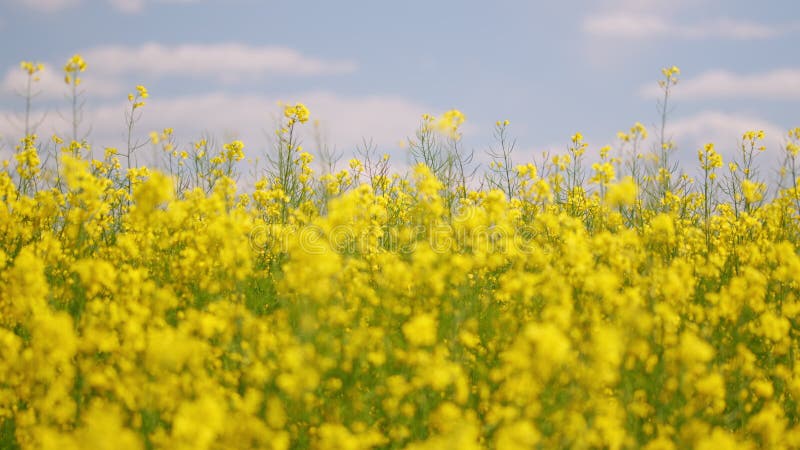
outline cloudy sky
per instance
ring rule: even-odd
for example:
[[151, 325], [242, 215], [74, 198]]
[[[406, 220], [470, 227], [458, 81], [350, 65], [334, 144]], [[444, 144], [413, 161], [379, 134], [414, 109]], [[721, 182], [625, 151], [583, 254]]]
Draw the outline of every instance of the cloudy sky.
[[[22, 134], [19, 118], [25, 103], [16, 92], [25, 84], [19, 61], [35, 60], [46, 65], [34, 103], [37, 117], [44, 117], [38, 134], [66, 133], [68, 106], [62, 68], [71, 54], [80, 53], [89, 65], [84, 75], [86, 130], [95, 147], [118, 145], [123, 137], [127, 94], [138, 84], [146, 85], [151, 95], [137, 129], [143, 137], [153, 130], [171, 126], [184, 144], [208, 132], [222, 139], [242, 138], [251, 157], [265, 150], [279, 101], [306, 103], [332, 145], [349, 155], [361, 138], [369, 138], [401, 164], [407, 160], [398, 142], [412, 135], [422, 113], [438, 114], [455, 107], [467, 114], [463, 145], [480, 152], [492, 143], [493, 122], [508, 119], [518, 144], [516, 162], [525, 162], [542, 150], [563, 151], [573, 133], [582, 132], [593, 150], [614, 142], [616, 133], [639, 121], [653, 131], [659, 119], [656, 107], [661, 67], [676, 65], [682, 70], [674, 95], [666, 132], [676, 140], [680, 159], [692, 162], [701, 144], [713, 140], [725, 156], [731, 154], [745, 129], [765, 129], [771, 154], [776, 156], [787, 128], [800, 126], [800, 2], [793, 0], [763, 2], [710, 0], [495, 1], [405, 1], [135, 0], [0, 0], [0, 128], [6, 150]], [[305, 147], [314, 147], [309, 136]]]

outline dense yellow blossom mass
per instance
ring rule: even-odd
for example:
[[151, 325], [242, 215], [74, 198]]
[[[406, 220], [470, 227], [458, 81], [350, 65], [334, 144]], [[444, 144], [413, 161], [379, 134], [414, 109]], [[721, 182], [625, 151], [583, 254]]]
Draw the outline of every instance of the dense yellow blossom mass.
[[[580, 132], [572, 136], [568, 154], [509, 168], [514, 188], [450, 191], [430, 166], [416, 165], [409, 176], [378, 171], [389, 157], [350, 159], [345, 170], [315, 173], [312, 156], [295, 139], [295, 128], [309, 121], [309, 110], [300, 104], [286, 105], [277, 137], [283, 159], [247, 193], [236, 188], [236, 162], [245, 159], [245, 143], [235, 140], [218, 148], [204, 139], [184, 148], [173, 145], [172, 129], [152, 133], [147, 143], [163, 148], [167, 168], [125, 167], [116, 149], [106, 149], [102, 159], [93, 159], [87, 144], [53, 138], [59, 163], [56, 172], [42, 160], [36, 135], [26, 136], [0, 174], [0, 448], [45, 449], [291, 449], [484, 449], [573, 448], [643, 449], [800, 448], [800, 198], [795, 164], [800, 130], [789, 131], [784, 172], [794, 176], [772, 195], [745, 158], [722, 177], [723, 160], [710, 144], [697, 152], [704, 179], [654, 198], [653, 181], [634, 173], [605, 146], [585, 185], [575, 171], [590, 149]], [[456, 145], [464, 115], [454, 109], [438, 119], [423, 117], [422, 132], [436, 123]], [[647, 130], [639, 123], [619, 136], [623, 151], [647, 138]], [[760, 154], [762, 131], [745, 132], [741, 146], [744, 156]], [[69, 60], [67, 77], [74, 77], [86, 67], [80, 57]], [[147, 97], [147, 89], [138, 85], [132, 103]], [[664, 69], [669, 83], [680, 71]]]

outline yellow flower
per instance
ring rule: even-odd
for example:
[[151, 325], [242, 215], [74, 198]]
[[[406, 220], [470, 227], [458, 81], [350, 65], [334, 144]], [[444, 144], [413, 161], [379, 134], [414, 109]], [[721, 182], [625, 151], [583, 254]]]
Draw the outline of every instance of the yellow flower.
[[349, 167], [356, 172], [362, 172], [363, 170], [363, 166], [360, 160], [356, 158], [352, 158], [349, 162]]
[[643, 140], [647, 138], [648, 134], [647, 129], [640, 122], [636, 122], [630, 131], [631, 135], [637, 136], [641, 138]]
[[[26, 72], [29, 76], [33, 76], [38, 72], [45, 70], [43, 64], [34, 62], [26, 61], [22, 61], [20, 64], [21, 69]], [[35, 80], [39, 80], [36, 77]]]
[[465, 122], [465, 116], [461, 111], [454, 109], [447, 111], [436, 121], [436, 126], [438, 130], [453, 139], [460, 139], [459, 127]]
[[722, 156], [715, 151], [713, 143], [709, 143], [704, 146], [704, 148], [698, 151], [698, 158], [701, 164], [701, 168], [708, 171], [712, 170], [716, 168], [722, 167], [723, 163]]
[[294, 105], [286, 104], [284, 107], [284, 116], [288, 119], [290, 124], [297, 122], [304, 123], [308, 121], [310, 115], [309, 111], [305, 105], [301, 103], [297, 103]]
[[420, 314], [403, 324], [402, 329], [403, 334], [408, 342], [413, 346], [430, 346], [436, 343], [437, 336], [437, 322], [434, 316], [430, 314]]
[[65, 82], [68, 84], [73, 84], [76, 86], [80, 84], [81, 80], [77, 75], [77, 74], [85, 71], [87, 67], [86, 63], [83, 59], [79, 54], [75, 54], [68, 60], [64, 67], [65, 77]]
[[243, 152], [244, 144], [241, 140], [236, 140], [222, 146], [226, 150], [225, 157], [230, 161], [241, 161], [245, 156]]
[[763, 197], [766, 186], [762, 183], [754, 182], [748, 179], [742, 180], [742, 193], [747, 202], [751, 203], [755, 203], [760, 201]]
[[670, 66], [672, 67], [662, 69], [662, 73], [668, 82], [673, 84], [677, 83], [677, 76], [680, 75], [680, 69], [676, 66]]
[[604, 186], [611, 182], [615, 179], [615, 171], [612, 163], [608, 162], [602, 163], [596, 163], [592, 164], [592, 168], [595, 172], [595, 175], [590, 178], [589, 181], [590, 184], [599, 184]]

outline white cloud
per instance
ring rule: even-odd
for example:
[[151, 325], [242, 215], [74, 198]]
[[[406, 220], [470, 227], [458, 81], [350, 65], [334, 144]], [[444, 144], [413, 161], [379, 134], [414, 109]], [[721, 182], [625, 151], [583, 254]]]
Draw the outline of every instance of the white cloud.
[[[115, 9], [123, 13], [130, 14], [134, 14], [142, 12], [145, 8], [148, 2], [147, 0], [107, 0]], [[152, 2], [167, 4], [186, 4], [199, 2], [201, 0], [149, 0]]]
[[767, 136], [782, 137], [784, 132], [781, 127], [770, 122], [752, 115], [714, 111], [704, 111], [690, 116], [675, 119], [667, 124], [667, 132], [681, 138], [692, 137], [706, 137], [708, 141], [721, 140], [739, 140], [743, 133], [749, 130], [764, 130]]
[[[800, 99], [800, 69], [779, 69], [771, 71], [746, 75], [737, 74], [724, 70], [716, 70], [705, 72], [694, 78], [681, 80], [672, 92], [676, 98], [699, 100], [704, 99], [738, 99], [742, 98], [780, 100], [794, 101]], [[649, 84], [640, 88], [640, 96], [647, 98], [657, 98], [661, 96], [661, 89], [656, 84]]]
[[328, 61], [304, 55], [290, 48], [274, 46], [253, 46], [235, 43], [202, 45], [196, 44], [169, 46], [156, 43], [148, 43], [137, 47], [115, 46], [106, 46], [96, 47], [83, 52], [84, 59], [97, 71], [112, 74], [133, 74], [140, 73], [153, 76], [181, 76], [190, 75], [228, 80], [234, 80], [250, 77], [278, 75], [324, 75], [348, 73], [357, 69], [353, 61]]
[[145, 4], [145, 0], [108, 0], [111, 5], [116, 9], [121, 12], [129, 14], [137, 13], [141, 12], [144, 8]]
[[798, 23], [774, 26], [745, 20], [733, 19], [725, 17], [688, 24], [681, 23], [667, 16], [644, 11], [621, 11], [599, 13], [585, 17], [582, 24], [582, 28], [585, 33], [599, 37], [630, 39], [676, 38], [689, 40], [710, 39], [722, 39], [743, 40], [766, 39], [775, 37], [798, 31]]
[[669, 29], [668, 23], [660, 17], [648, 14], [628, 12], [619, 12], [615, 13], [599, 14], [584, 18], [582, 25], [583, 31], [589, 34], [607, 37], [634, 38], [642, 38], [662, 35], [668, 33]]
[[17, 3], [21, 5], [37, 11], [48, 13], [54, 13], [77, 5], [81, 3], [81, 0], [16, 0]]
[[[149, 82], [154, 78], [167, 77], [185, 78], [189, 74], [193, 77], [202, 77], [216, 81], [233, 82], [243, 79], [276, 76], [318, 76], [352, 72], [356, 67], [354, 62], [343, 60], [325, 60], [305, 55], [290, 48], [274, 46], [252, 46], [234, 43], [201, 45], [195, 44], [167, 46], [156, 43], [150, 43], [139, 46], [103, 46], [90, 48], [80, 52], [89, 67], [81, 77], [90, 96], [103, 98], [124, 96], [136, 83]], [[35, 88], [42, 92], [42, 99], [62, 99], [66, 89], [63, 81], [59, 63], [45, 63], [45, 70], [40, 73], [40, 79]], [[26, 84], [26, 74], [16, 65], [7, 70], [0, 83], [0, 90], [7, 94], [20, 91]]]
[[673, 0], [669, 1], [657, 0], [597, 0], [596, 4], [605, 10], [643, 11], [650, 12], [673, 13], [711, 3], [718, 3], [720, 0]]
[[[41, 12], [54, 13], [83, 4], [83, 0], [16, 0], [17, 3], [23, 6]], [[106, 0], [110, 5], [117, 10], [123, 13], [131, 14], [141, 12], [145, 7], [148, 2], [160, 3], [181, 4], [197, 3], [199, 0]]]
[[678, 34], [688, 39], [725, 39], [744, 40], [767, 39], [776, 37], [790, 33], [798, 30], [797, 24], [783, 25], [771, 25], [748, 21], [728, 18], [723, 17], [694, 25], [682, 26], [677, 27]]

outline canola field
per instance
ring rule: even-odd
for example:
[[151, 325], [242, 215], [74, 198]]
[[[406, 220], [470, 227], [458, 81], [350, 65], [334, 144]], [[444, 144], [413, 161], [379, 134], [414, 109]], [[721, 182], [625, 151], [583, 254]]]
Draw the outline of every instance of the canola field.
[[[673, 164], [676, 149], [657, 132], [636, 124], [611, 147], [589, 148], [578, 132], [565, 153], [530, 162], [511, 152], [508, 121], [496, 123], [498, 142], [484, 176], [470, 172], [458, 131], [465, 117], [455, 109], [439, 117], [425, 116], [406, 147], [416, 163], [408, 173], [395, 173], [389, 157], [367, 149], [335, 171], [314, 166], [323, 155], [304, 149], [297, 137], [314, 115], [303, 104], [285, 105], [267, 169], [247, 192], [235, 184], [248, 148], [244, 143], [175, 145], [170, 128], [151, 134], [145, 147], [100, 148], [79, 140], [79, 130], [45, 139], [31, 133], [21, 139], [0, 173], [0, 448], [41, 449], [558, 449], [800, 449], [800, 191], [797, 186], [800, 128], [788, 131], [784, 148], [763, 149], [764, 132], [743, 130], [739, 157], [725, 162], [711, 144], [695, 150], [697, 165], [683, 172]], [[147, 109], [148, 90], [140, 85], [130, 94], [129, 134], [135, 130], [137, 114]], [[757, 171], [764, 152], [780, 153], [783, 166], [778, 180]], [[86, 63], [76, 55], [65, 67], [65, 81], [75, 95]], [[133, 166], [134, 154], [156, 149], [163, 157], [160, 167]], [[680, 72], [665, 68], [661, 83], [666, 99]], [[40, 66], [24, 62], [22, 67], [34, 81]]]

